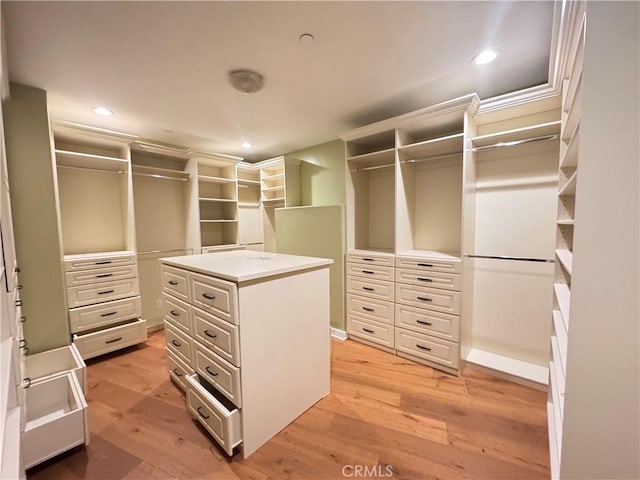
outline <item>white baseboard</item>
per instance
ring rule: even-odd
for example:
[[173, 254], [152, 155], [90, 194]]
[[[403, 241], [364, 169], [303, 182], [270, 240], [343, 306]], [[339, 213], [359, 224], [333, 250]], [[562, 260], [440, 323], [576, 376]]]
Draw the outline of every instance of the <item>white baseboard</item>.
[[339, 340], [343, 341], [347, 339], [347, 335], [346, 331], [331, 327], [331, 336], [336, 339]]
[[546, 367], [515, 359], [483, 350], [472, 348], [469, 353], [466, 359], [467, 362], [478, 366], [492, 374], [523, 385], [545, 391], [548, 385], [548, 368]]

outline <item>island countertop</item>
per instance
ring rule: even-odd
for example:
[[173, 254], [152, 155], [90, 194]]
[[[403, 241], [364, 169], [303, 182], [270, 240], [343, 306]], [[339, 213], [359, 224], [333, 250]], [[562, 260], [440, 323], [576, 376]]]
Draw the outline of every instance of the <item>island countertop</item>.
[[179, 268], [190, 270], [207, 275], [211, 275], [234, 282], [239, 283], [304, 270], [328, 266], [334, 263], [331, 259], [245, 250], [236, 250], [223, 252], [162, 258], [159, 259], [161, 263]]

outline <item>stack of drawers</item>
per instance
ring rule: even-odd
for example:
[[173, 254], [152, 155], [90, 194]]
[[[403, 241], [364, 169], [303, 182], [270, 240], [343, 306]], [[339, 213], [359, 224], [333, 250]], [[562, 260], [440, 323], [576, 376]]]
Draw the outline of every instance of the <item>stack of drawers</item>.
[[347, 333], [354, 339], [396, 354], [454, 374], [458, 373], [460, 361], [460, 350], [461, 264], [460, 260], [450, 256], [434, 257], [397, 255], [375, 252], [347, 252]]
[[240, 411], [242, 405], [240, 375], [240, 355], [237, 307], [237, 288], [235, 283], [164, 265], [162, 271], [165, 323], [169, 373], [172, 378], [187, 394], [187, 403], [189, 411], [207, 430], [229, 455], [233, 455], [233, 449], [242, 442]]
[[124, 251], [92, 254], [68, 255], [64, 256], [64, 264], [70, 327], [73, 337], [73, 342], [84, 359], [90, 358], [122, 348], [146, 341], [147, 337], [145, 320], [138, 318], [141, 313], [136, 256], [133, 252]]

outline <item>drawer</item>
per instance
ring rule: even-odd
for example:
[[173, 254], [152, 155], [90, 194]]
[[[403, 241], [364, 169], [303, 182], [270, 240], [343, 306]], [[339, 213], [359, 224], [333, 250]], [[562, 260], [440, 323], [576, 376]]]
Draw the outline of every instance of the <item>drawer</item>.
[[446, 273], [462, 273], [462, 263], [458, 260], [447, 260], [419, 257], [401, 256], [397, 256], [395, 262], [395, 267], [426, 271], [434, 271]]
[[394, 305], [393, 303], [355, 295], [347, 294], [346, 298], [347, 304], [347, 313], [365, 317], [384, 323], [393, 324], [394, 322]]
[[136, 265], [136, 255], [132, 252], [117, 252], [97, 254], [68, 255], [64, 257], [64, 268], [65, 272], [84, 270], [132, 265]]
[[112, 301], [69, 310], [69, 320], [72, 333], [78, 333], [110, 325], [141, 316], [142, 313], [140, 297], [133, 297], [124, 299]]
[[395, 340], [396, 350], [413, 356], [441, 364], [450, 368], [457, 369], [459, 364], [460, 351], [458, 343], [450, 342], [400, 328], [396, 328], [395, 333]]
[[168, 368], [170, 376], [180, 388], [184, 391], [187, 387], [186, 380], [186, 376], [191, 375], [194, 373], [193, 369], [184, 362], [175, 354], [171, 350], [167, 350], [167, 360]]
[[174, 353], [180, 358], [189, 366], [193, 366], [193, 340], [185, 332], [174, 326], [165, 319], [165, 333], [167, 350]]
[[390, 254], [383, 254], [372, 252], [358, 252], [355, 251], [346, 253], [346, 262], [371, 265], [386, 266], [394, 267], [394, 255]]
[[95, 332], [83, 334], [73, 334], [73, 341], [84, 360], [129, 346], [147, 341], [147, 332], [146, 321], [142, 319], [138, 319], [132, 322]]
[[87, 403], [75, 376], [71, 373], [66, 373], [31, 385], [25, 392], [25, 423], [24, 430], [21, 435], [21, 451], [24, 467], [27, 469], [74, 447], [88, 443], [89, 437], [87, 411]]
[[37, 354], [26, 356], [25, 361], [24, 374], [33, 383], [43, 381], [56, 376], [64, 375], [70, 372], [74, 374], [78, 382], [81, 392], [85, 393], [87, 388], [86, 373], [86, 365], [75, 345], [72, 344], [67, 346], [45, 351]]
[[421, 287], [401, 284], [396, 283], [396, 303], [430, 309], [451, 314], [459, 315], [460, 311], [460, 292], [425, 287]]
[[360, 277], [346, 276], [346, 289], [347, 293], [365, 296], [381, 300], [392, 302], [394, 301], [394, 283], [370, 279], [365, 279]]
[[164, 265], [162, 267], [162, 282], [163, 290], [187, 302], [191, 301], [189, 274], [187, 271]]
[[132, 265], [118, 266], [114, 267], [66, 272], [65, 274], [66, 288], [81, 285], [86, 285], [99, 283], [107, 281], [112, 281], [136, 277], [138, 276], [138, 272], [137, 265]]
[[394, 348], [394, 329], [393, 325], [385, 324], [362, 318], [357, 317], [353, 315], [347, 315], [347, 333], [350, 335], [365, 339], [372, 342], [391, 348]]
[[191, 310], [194, 326], [194, 337], [201, 343], [224, 359], [236, 366], [240, 367], [240, 355], [238, 326], [231, 324], [212, 315], [200, 310], [193, 306]]
[[234, 324], [238, 324], [237, 307], [237, 287], [234, 283], [194, 273], [191, 273], [191, 286], [193, 297], [192, 304], [202, 309]]
[[128, 279], [111, 282], [107, 282], [91, 285], [72, 287], [67, 289], [68, 308], [73, 308], [78, 307], [125, 298], [139, 296], [139, 287], [137, 278]]
[[192, 335], [192, 330], [191, 307], [186, 303], [163, 292], [163, 310], [166, 319], [170, 320], [172, 324], [182, 329]]
[[197, 341], [195, 342], [194, 363], [194, 368], [199, 375], [205, 379], [231, 401], [240, 408], [241, 404], [240, 369], [212, 353]]
[[461, 291], [461, 274], [452, 274], [433, 271], [409, 270], [411, 269], [398, 268], [396, 271], [396, 282], [420, 286], [426, 286], [434, 288], [439, 288], [457, 291]]
[[367, 265], [347, 262], [346, 267], [346, 274], [361, 277], [377, 279], [387, 281], [394, 281], [394, 268], [389, 266]]
[[395, 304], [395, 326], [438, 337], [447, 340], [457, 342], [459, 341], [459, 316], [434, 311], [415, 307], [411, 307], [399, 304]]
[[227, 454], [231, 456], [234, 448], [242, 442], [241, 427], [241, 418], [239, 410], [196, 375], [186, 376], [187, 392], [187, 404], [190, 412], [205, 428], [223, 448]]

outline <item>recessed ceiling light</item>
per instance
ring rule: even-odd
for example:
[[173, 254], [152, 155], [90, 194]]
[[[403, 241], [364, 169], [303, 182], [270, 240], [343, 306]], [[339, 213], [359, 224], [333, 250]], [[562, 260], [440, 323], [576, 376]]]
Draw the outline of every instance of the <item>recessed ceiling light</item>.
[[246, 141], [241, 144], [242, 148], [246, 149], [250, 149], [252, 147], [251, 143], [250, 143]]
[[498, 54], [496, 50], [486, 49], [477, 55], [472, 59], [474, 63], [480, 65], [489, 63], [495, 60]]
[[93, 111], [97, 114], [103, 116], [110, 116], [114, 115], [114, 112], [107, 108], [102, 106], [98, 106], [93, 108]]

